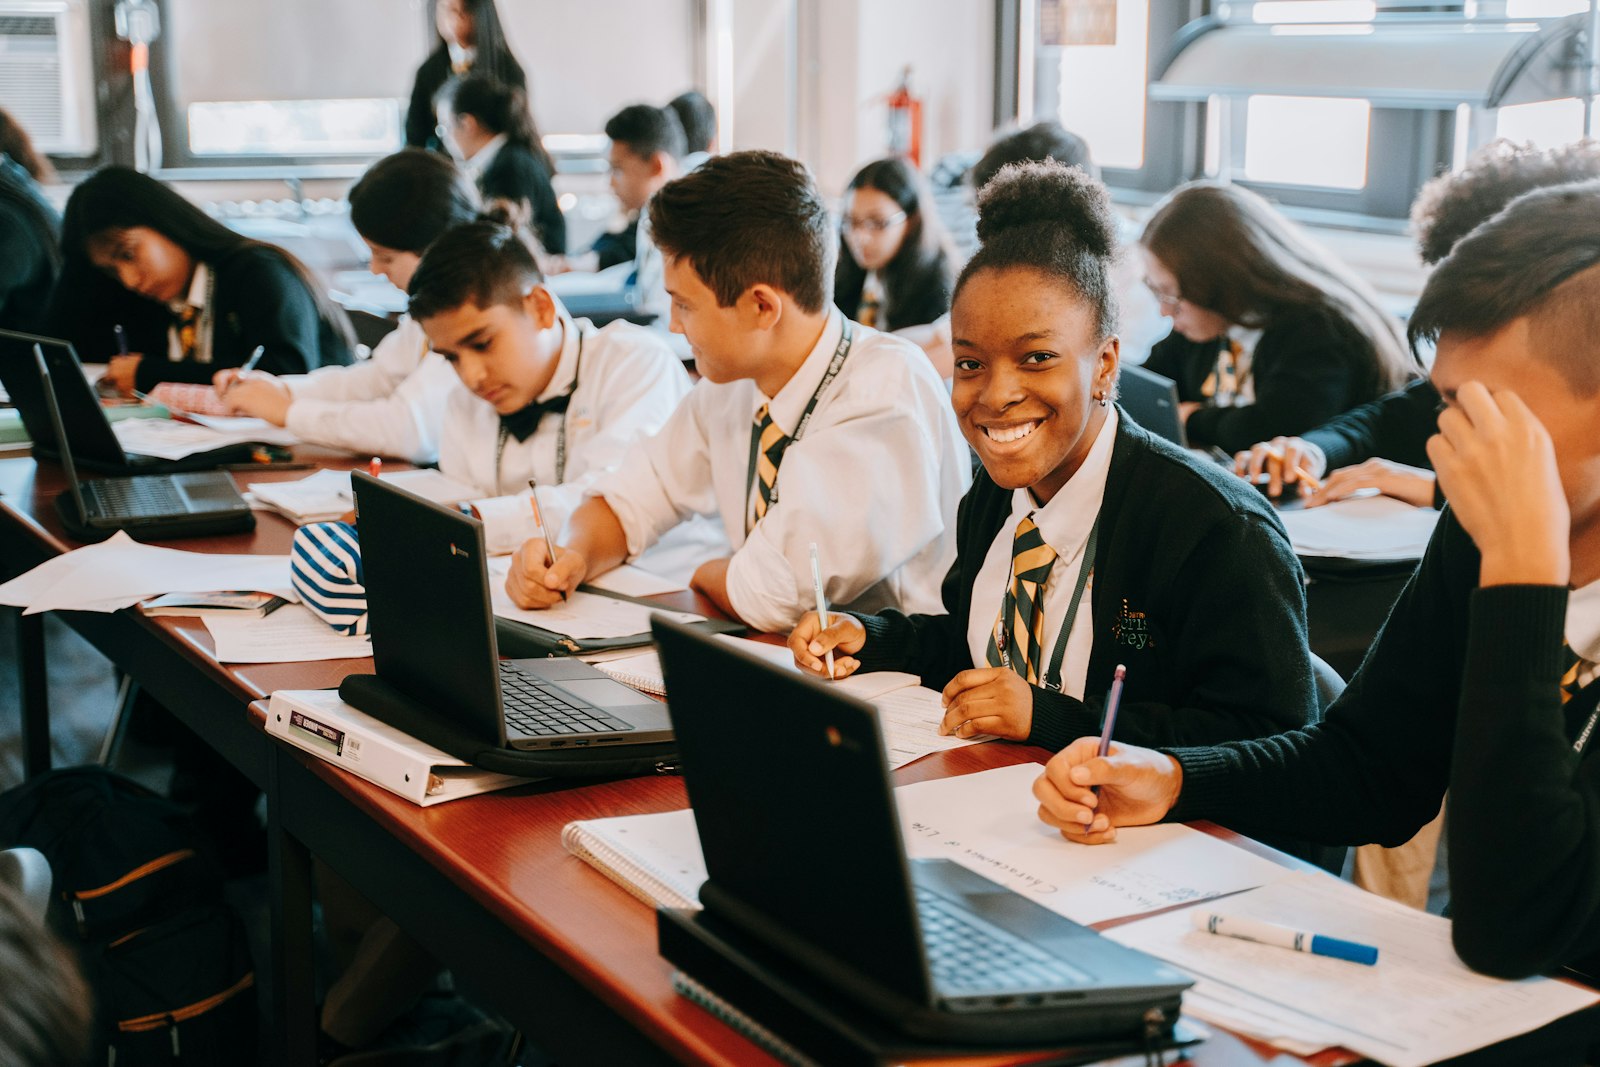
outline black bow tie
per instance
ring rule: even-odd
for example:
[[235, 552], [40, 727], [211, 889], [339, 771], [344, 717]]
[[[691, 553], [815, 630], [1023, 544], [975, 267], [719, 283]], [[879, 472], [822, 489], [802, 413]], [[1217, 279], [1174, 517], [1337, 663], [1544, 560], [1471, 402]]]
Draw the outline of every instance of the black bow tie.
[[535, 433], [545, 413], [563, 413], [567, 410], [571, 394], [563, 394], [544, 401], [536, 401], [513, 413], [501, 416], [501, 426], [520, 443], [525, 441]]

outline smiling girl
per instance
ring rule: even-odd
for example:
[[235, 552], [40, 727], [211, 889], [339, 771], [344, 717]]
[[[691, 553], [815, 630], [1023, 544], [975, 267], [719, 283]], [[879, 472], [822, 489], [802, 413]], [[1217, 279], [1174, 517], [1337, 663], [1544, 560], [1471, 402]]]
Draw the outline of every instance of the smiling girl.
[[839, 676], [858, 670], [908, 670], [944, 693], [942, 733], [990, 734], [1056, 749], [1098, 728], [1099, 709], [1117, 663], [1128, 665], [1118, 738], [1246, 738], [1311, 717], [1316, 707], [1306, 634], [1300, 569], [1281, 527], [1264, 501], [1245, 484], [1140, 429], [1113, 404], [1119, 359], [1115, 304], [1109, 280], [1116, 231], [1105, 187], [1079, 170], [1048, 162], [1008, 166], [980, 194], [979, 250], [957, 280], [952, 319], [955, 372], [952, 401], [961, 430], [983, 464], [957, 515], [958, 557], [943, 586], [945, 615], [837, 614], [825, 630], [809, 612], [790, 635], [789, 645], [802, 669], [824, 673], [823, 654], [833, 648]]

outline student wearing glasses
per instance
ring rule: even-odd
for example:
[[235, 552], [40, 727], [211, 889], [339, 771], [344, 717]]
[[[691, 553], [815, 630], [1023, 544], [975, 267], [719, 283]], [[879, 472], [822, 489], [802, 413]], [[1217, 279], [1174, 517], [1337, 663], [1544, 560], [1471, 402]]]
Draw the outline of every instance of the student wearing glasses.
[[435, 97], [449, 78], [477, 74], [514, 88], [526, 89], [526, 74], [510, 50], [494, 0], [431, 0], [436, 34], [436, 47], [417, 71], [405, 123], [406, 145], [445, 152], [445, 143], [436, 130], [439, 125], [435, 110]]
[[1172, 334], [1155, 346], [1145, 367], [1176, 381], [1189, 444], [1236, 452], [1273, 437], [1303, 433], [1352, 408], [1400, 388], [1420, 373], [1420, 365], [1405, 348], [1395, 319], [1382, 308], [1373, 289], [1256, 194], [1235, 185], [1197, 182], [1178, 188], [1156, 207], [1139, 242], [1148, 286], [1172, 321]]
[[983, 465], [956, 519], [957, 560], [943, 583], [941, 608], [834, 614], [827, 628], [809, 611], [791, 633], [788, 644], [801, 668], [824, 674], [824, 653], [833, 650], [836, 675], [875, 670], [908, 671], [943, 693], [946, 710], [940, 732], [965, 737], [987, 733], [1056, 750], [1096, 725], [1116, 664], [1128, 666], [1117, 736], [1167, 744], [1251, 737], [1304, 724], [1317, 708], [1305, 620], [1301, 569], [1267, 501], [1233, 476], [1140, 428], [1113, 403], [1121, 354], [1111, 270], [1117, 247], [1115, 219], [1105, 187], [1082, 170], [1051, 162], [1008, 165], [979, 193], [979, 248], [958, 279], [951, 316], [955, 357], [952, 403], [961, 431]]
[[834, 302], [847, 317], [878, 330], [892, 331], [930, 323], [947, 313], [955, 274], [953, 249], [939, 216], [927, 181], [908, 160], [896, 157], [870, 162], [853, 177], [844, 198], [839, 256], [834, 285]]

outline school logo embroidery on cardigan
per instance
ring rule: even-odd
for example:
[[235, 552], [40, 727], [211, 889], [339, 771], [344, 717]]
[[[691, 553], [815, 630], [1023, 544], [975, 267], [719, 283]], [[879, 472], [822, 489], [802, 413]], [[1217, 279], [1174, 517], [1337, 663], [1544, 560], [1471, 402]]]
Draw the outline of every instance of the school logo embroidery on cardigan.
[[1149, 630], [1148, 619], [1145, 612], [1132, 610], [1126, 598], [1121, 600], [1121, 608], [1112, 626], [1112, 636], [1118, 644], [1141, 650], [1155, 647], [1154, 635]]

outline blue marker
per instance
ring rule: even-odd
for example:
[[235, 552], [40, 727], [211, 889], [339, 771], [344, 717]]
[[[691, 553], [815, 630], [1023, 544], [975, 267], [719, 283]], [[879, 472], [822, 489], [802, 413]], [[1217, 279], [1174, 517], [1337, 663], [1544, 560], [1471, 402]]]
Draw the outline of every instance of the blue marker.
[[1198, 930], [1210, 933], [1371, 966], [1376, 964], [1379, 952], [1377, 947], [1302, 931], [1259, 920], [1208, 912], [1198, 909], [1192, 913], [1192, 924]]

